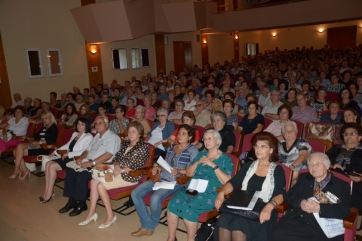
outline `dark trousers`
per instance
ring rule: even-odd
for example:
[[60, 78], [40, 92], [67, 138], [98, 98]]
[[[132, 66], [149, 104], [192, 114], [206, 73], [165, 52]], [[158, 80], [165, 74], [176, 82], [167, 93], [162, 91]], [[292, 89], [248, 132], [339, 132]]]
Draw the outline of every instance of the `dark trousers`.
[[80, 172], [76, 172], [74, 169], [68, 168], [66, 174], [63, 196], [73, 198], [74, 200], [85, 201], [87, 200], [88, 196], [88, 183], [92, 178], [92, 174], [86, 171]]

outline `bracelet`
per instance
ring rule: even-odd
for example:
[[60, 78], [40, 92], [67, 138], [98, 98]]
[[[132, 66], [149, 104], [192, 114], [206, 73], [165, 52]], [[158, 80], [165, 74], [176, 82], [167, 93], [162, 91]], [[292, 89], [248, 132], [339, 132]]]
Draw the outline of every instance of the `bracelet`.
[[272, 200], [268, 203], [271, 203], [274, 207], [274, 209], [277, 205], [277, 203], [273, 200]]
[[296, 167], [292, 164], [291, 166], [294, 168]]

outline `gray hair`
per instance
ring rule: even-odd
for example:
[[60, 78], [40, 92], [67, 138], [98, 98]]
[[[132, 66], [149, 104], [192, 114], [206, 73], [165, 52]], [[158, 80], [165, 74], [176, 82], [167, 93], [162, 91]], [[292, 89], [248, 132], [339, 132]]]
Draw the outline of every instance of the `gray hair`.
[[109, 120], [107, 116], [103, 116], [99, 115], [94, 119], [102, 118], [107, 125], [109, 122]]
[[137, 109], [141, 111], [143, 115], [145, 113], [146, 109], [146, 108], [140, 105], [139, 105], [134, 109], [138, 110]]
[[149, 99], [147, 100], [151, 101], [151, 96], [149, 95], [145, 95], [143, 99]]
[[177, 103], [181, 103], [183, 107], [185, 106], [185, 102], [181, 99], [176, 99], [175, 102], [175, 107]]
[[218, 148], [221, 146], [222, 142], [222, 138], [219, 132], [212, 129], [209, 129], [205, 131], [204, 134], [205, 137], [205, 134], [210, 133], [212, 133], [214, 138], [214, 139], [218, 140]]
[[293, 126], [295, 131], [296, 131], [297, 134], [298, 132], [298, 131], [296, 123], [293, 121], [289, 121], [285, 122], [283, 125], [282, 123], [281, 130], [282, 134], [284, 134], [285, 130], [285, 126], [287, 125], [291, 125]]
[[32, 98], [28, 97], [27, 96], [24, 100], [24, 102], [28, 102], [32, 103]]
[[310, 161], [311, 159], [315, 157], [318, 158], [318, 161], [321, 161], [326, 168], [327, 169], [329, 169], [331, 164], [329, 157], [324, 153], [320, 152], [313, 152], [315, 153], [311, 153], [308, 157], [307, 160], [307, 164], [309, 167]]
[[49, 102], [43, 101], [41, 104], [41, 105], [46, 104], [49, 108], [51, 106]]
[[158, 108], [157, 112], [157, 116], [158, 115], [163, 112], [166, 116], [167, 118], [168, 114], [168, 110], [165, 108]]
[[169, 99], [163, 99], [162, 102], [167, 102], [168, 104], [169, 107], [171, 103]]
[[212, 113], [210, 118], [212, 123], [214, 119], [214, 117], [215, 117], [217, 116], [221, 118], [223, 121], [224, 122], [226, 123], [227, 120], [227, 116], [225, 115], [226, 114], [220, 111], [215, 111], [213, 114]]

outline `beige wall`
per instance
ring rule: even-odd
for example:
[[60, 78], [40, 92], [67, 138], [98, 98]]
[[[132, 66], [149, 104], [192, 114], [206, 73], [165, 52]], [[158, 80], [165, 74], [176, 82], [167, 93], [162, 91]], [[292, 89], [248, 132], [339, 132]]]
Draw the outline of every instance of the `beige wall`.
[[202, 66], [201, 51], [201, 41], [197, 43], [197, 35], [200, 35], [200, 39], [202, 34], [198, 31], [193, 31], [195, 32], [191, 32], [172, 34], [168, 34], [164, 36], [168, 36], [168, 45], [165, 45], [166, 65], [166, 71], [167, 73], [172, 70], [174, 70], [174, 62], [173, 45], [173, 41], [191, 41], [192, 49], [192, 53], [193, 65], [196, 64], [200, 67]]
[[[0, 29], [2, 36], [9, 79], [11, 92], [20, 92], [24, 99], [26, 96], [33, 97], [39, 97], [44, 100], [49, 100], [49, 92], [56, 91], [59, 95], [63, 92], [72, 90], [75, 85], [83, 88], [88, 86], [88, 79], [84, 40], [79, 31], [70, 13], [69, 9], [80, 6], [80, 0], [54, 0], [50, 1], [38, 0], [27, 1], [19, 0], [0, 0]], [[39, 48], [41, 52], [44, 78], [30, 79], [28, 76], [26, 53], [26, 48]], [[56, 77], [49, 77], [49, 73], [46, 52], [47, 48], [55, 48], [60, 49], [64, 76]]]
[[[146, 75], [146, 73], [151, 73], [152, 75], [156, 73], [156, 64], [154, 42], [154, 35], [148, 35], [146, 36], [132, 40], [107, 43], [101, 45], [101, 54], [103, 73], [103, 79], [104, 83], [110, 84], [113, 79], [117, 80], [119, 84], [124, 84], [125, 80], [130, 80], [131, 76], [135, 76], [138, 80], [142, 75]], [[131, 48], [141, 48], [148, 49], [149, 55], [150, 67], [146, 67], [137, 69], [132, 69], [132, 65]], [[127, 50], [128, 70], [113, 70], [112, 53], [112, 49], [116, 49], [119, 48], [126, 48]]]
[[212, 34], [208, 35], [208, 45], [209, 63], [213, 66], [216, 62], [220, 62], [222, 65], [226, 59], [230, 62], [234, 59], [234, 44], [233, 35], [230, 36], [230, 33], [225, 33], [223, 34]]

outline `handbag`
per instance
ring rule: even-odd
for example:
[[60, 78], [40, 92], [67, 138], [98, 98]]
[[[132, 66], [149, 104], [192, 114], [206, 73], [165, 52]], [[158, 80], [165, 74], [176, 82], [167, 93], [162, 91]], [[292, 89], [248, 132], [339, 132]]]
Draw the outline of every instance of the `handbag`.
[[113, 165], [101, 164], [97, 164], [96, 166], [92, 168], [91, 172], [92, 174], [92, 178], [102, 183], [111, 182], [114, 180], [114, 177], [113, 173], [114, 167]]
[[[8, 141], [11, 140], [13, 135], [11, 131], [10, 133], [9, 129], [6, 134], [7, 135], [7, 139]], [[0, 132], [0, 138], [3, 139], [3, 133], [1, 129]]]
[[332, 142], [334, 138], [335, 134], [334, 132], [335, 128], [336, 127], [332, 124], [322, 124], [324, 125], [311, 123], [309, 125], [308, 133], [308, 137], [306, 138], [314, 138], [326, 140]]
[[[40, 155], [37, 157], [37, 160], [42, 162], [42, 164], [41, 171], [45, 172], [46, 163], [53, 160], [61, 158], [61, 156], [56, 152], [58, 151], [54, 151], [54, 156], [52, 156]], [[40, 160], [39, 158], [40, 156]]]
[[258, 198], [258, 199], [253, 209], [254, 210], [247, 210], [228, 208], [226, 202], [226, 201], [222, 204], [219, 210], [221, 211], [219, 212], [224, 212], [229, 213], [247, 218], [247, 219], [255, 221], [259, 221], [259, 217], [261, 212], [267, 203], [264, 203], [262, 199]]
[[148, 173], [149, 180], [155, 182], [160, 182], [161, 178], [160, 177], [160, 172], [158, 169], [155, 175], [152, 175], [152, 169], [151, 167]]

